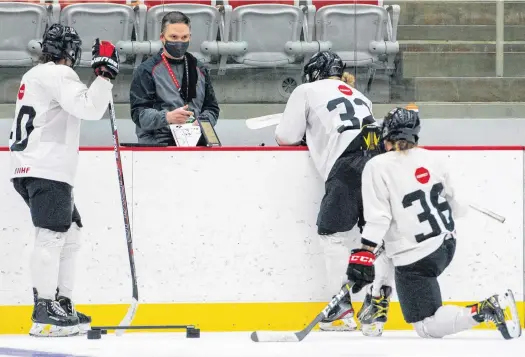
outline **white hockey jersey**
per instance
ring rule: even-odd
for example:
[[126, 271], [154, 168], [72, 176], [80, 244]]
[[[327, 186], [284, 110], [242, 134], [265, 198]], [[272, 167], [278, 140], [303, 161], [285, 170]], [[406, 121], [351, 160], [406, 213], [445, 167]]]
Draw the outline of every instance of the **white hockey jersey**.
[[[372, 102], [356, 89], [351, 87], [342, 81], [333, 79], [326, 79], [300, 85], [292, 92], [288, 101], [281, 120], [276, 128], [275, 135], [278, 140], [290, 145], [297, 144], [302, 140], [305, 133], [310, 154], [315, 165], [321, 176], [326, 180], [335, 162], [359, 133], [364, 121], [366, 125], [375, 122], [372, 112]], [[347, 127], [346, 131], [339, 132], [341, 127]]]
[[455, 233], [455, 224], [454, 219], [465, 214], [469, 208], [459, 196], [447, 167], [439, 153], [420, 148], [414, 148], [404, 152], [388, 152], [372, 158], [365, 166], [362, 177], [362, 193], [366, 225], [362, 234], [362, 238], [380, 245], [384, 239], [386, 255], [391, 258], [395, 266], [408, 265], [421, 259], [433, 252], [441, 245], [446, 235]]
[[36, 177], [65, 182], [73, 186], [77, 169], [78, 159], [80, 128], [80, 119], [93, 120], [99, 120], [103, 115], [111, 98], [113, 85], [107, 80], [97, 77], [89, 89], [80, 80], [76, 72], [71, 68], [65, 65], [58, 65], [52, 62], [48, 62], [34, 67], [23, 75], [17, 99], [15, 116], [9, 142], [11, 158], [11, 178], [22, 177]]

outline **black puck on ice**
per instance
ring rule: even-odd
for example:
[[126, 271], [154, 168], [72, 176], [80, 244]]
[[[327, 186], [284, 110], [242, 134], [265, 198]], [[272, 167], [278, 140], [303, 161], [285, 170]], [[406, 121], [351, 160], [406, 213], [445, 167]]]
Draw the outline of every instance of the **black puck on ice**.
[[87, 338], [91, 340], [96, 339], [101, 339], [101, 331], [99, 330], [88, 330], [87, 333]]
[[196, 328], [188, 328], [186, 333], [186, 337], [189, 338], [200, 338], [200, 329]]

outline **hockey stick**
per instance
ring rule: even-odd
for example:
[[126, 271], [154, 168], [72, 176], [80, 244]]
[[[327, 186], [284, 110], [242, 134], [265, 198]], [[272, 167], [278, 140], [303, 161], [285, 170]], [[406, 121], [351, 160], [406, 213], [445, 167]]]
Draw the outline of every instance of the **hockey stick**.
[[[111, 99], [108, 105], [110, 120], [112, 128], [114, 149], [115, 153], [117, 170], [119, 181], [121, 199], [124, 222], [130, 267], [132, 283], [132, 301], [127, 313], [121, 322], [119, 326], [129, 326], [134, 318], [138, 305], [138, 291], [134, 258], [132, 239], [128, 209], [123, 172], [120, 150], [120, 145], [118, 137], [118, 133], [114, 108], [113, 100]], [[116, 330], [116, 335], [121, 336], [124, 331], [122, 328], [121, 330]]]
[[488, 216], [500, 222], [500, 223], [504, 223], [506, 218], [491, 211], [485, 208], [470, 203], [469, 206], [475, 210]]
[[258, 117], [252, 118], [246, 120], [246, 124], [248, 128], [253, 130], [260, 129], [271, 126], [279, 124], [280, 121], [282, 117], [282, 113], [277, 113], [279, 114], [275, 114]]
[[280, 331], [276, 332], [272, 331], [256, 331], [251, 333], [251, 340], [255, 342], [299, 342], [303, 340], [319, 322], [326, 318], [332, 309], [348, 294], [349, 294], [351, 289], [354, 284], [353, 282], [347, 282], [341, 289], [332, 299], [329, 303], [315, 318], [311, 323], [302, 330], [298, 332], [294, 332]]

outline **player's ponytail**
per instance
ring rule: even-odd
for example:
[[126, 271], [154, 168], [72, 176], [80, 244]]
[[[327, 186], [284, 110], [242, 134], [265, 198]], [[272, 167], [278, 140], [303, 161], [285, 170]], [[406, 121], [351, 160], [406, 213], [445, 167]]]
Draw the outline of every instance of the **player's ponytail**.
[[343, 72], [341, 79], [344, 82], [352, 87], [355, 87], [355, 77], [351, 74], [347, 72]]
[[415, 143], [409, 142], [405, 140], [398, 140], [394, 142], [394, 147], [395, 151], [403, 151], [405, 152], [415, 147], [416, 145]]

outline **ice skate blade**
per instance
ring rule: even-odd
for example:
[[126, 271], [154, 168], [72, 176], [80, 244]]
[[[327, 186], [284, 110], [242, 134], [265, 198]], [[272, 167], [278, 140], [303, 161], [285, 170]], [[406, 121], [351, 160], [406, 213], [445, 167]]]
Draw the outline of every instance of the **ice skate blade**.
[[513, 294], [510, 289], [504, 293], [503, 298], [504, 296], [504, 301], [501, 307], [504, 311], [507, 307], [510, 310], [511, 318], [510, 320], [506, 320], [505, 325], [506, 323], [508, 333], [510, 338], [505, 338], [511, 339], [520, 337], [522, 332], [521, 323], [517, 309], [515, 299]]
[[79, 326], [58, 326], [49, 324], [33, 323], [33, 324], [30, 330], [29, 335], [35, 337], [70, 337], [79, 335]]
[[79, 329], [79, 334], [83, 335], [87, 334], [87, 330], [88, 332], [91, 328], [90, 323], [83, 323], [85, 324], [80, 324], [78, 325]]
[[331, 332], [343, 332], [356, 331], [357, 329], [357, 325], [353, 319], [352, 317], [352, 319], [342, 320], [337, 320], [333, 322], [328, 322], [324, 323], [320, 321], [319, 326], [320, 331]]
[[368, 324], [364, 325], [363, 323], [361, 326], [361, 331], [364, 336], [371, 337], [381, 337], [384, 329], [384, 323], [382, 322], [375, 322], [377, 323]]

